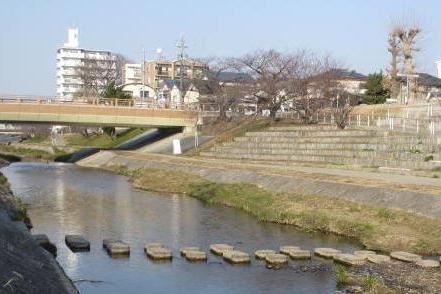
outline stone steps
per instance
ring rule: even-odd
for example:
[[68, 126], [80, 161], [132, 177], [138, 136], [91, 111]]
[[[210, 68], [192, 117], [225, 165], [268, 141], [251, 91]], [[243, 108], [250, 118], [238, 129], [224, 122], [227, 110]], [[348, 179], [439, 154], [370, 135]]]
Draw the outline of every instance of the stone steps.
[[[426, 155], [424, 154], [413, 153], [409, 151], [395, 151], [383, 150], [365, 149], [367, 150], [359, 149], [348, 150], [344, 149], [320, 149], [316, 148], [310, 149], [306, 148], [300, 149], [302, 148], [258, 148], [254, 147], [250, 148], [244, 148], [234, 145], [230, 146], [215, 147], [212, 151], [227, 154], [244, 154], [242, 153], [261, 155], [303, 155], [314, 156], [318, 155], [325, 156], [346, 157], [351, 158], [371, 158], [391, 160], [409, 160], [424, 161]], [[440, 160], [440, 155], [438, 154], [433, 154], [433, 160]]]
[[234, 138], [234, 142], [251, 142], [292, 143], [346, 143], [350, 144], [352, 143], [381, 144], [385, 144], [389, 143], [390, 144], [393, 139], [394, 144], [398, 143], [402, 144], [421, 145], [428, 145], [432, 143], [430, 139], [426, 138], [422, 138], [420, 139], [416, 137], [406, 136], [371, 136], [373, 135], [365, 136], [355, 136], [335, 137], [337, 136], [329, 137], [317, 137], [311, 136], [305, 137], [287, 137], [279, 135], [278, 136], [254, 137], [250, 136], [244, 137], [238, 137]]
[[324, 164], [354, 165], [376, 167], [392, 167], [412, 169], [432, 169], [441, 166], [441, 163], [436, 161], [423, 162], [411, 160], [394, 160], [371, 158], [359, 158], [339, 156], [309, 155], [297, 155], [263, 154], [251, 154], [246, 152], [242, 153], [222, 153], [210, 151], [211, 152], [201, 152], [201, 156], [205, 157], [221, 159], [233, 159], [276, 162], [299, 162], [306, 163], [311, 162]]
[[332, 130], [328, 131], [314, 130], [308, 130], [302, 131], [304, 130], [294, 131], [269, 131], [249, 132], [245, 133], [245, 137], [269, 137], [267, 136], [280, 137], [294, 138], [301, 137], [330, 137], [353, 136], [371, 136], [379, 134], [377, 131], [366, 130], [350, 129], [347, 130]]
[[379, 167], [406, 170], [419, 169], [428, 170], [441, 166], [441, 145], [430, 137], [387, 131], [381, 131], [373, 129], [347, 129], [341, 130], [332, 125], [294, 125], [292, 126], [271, 127], [265, 130], [254, 132], [247, 132], [244, 136], [235, 138], [230, 142], [221, 144], [206, 152], [201, 152], [201, 156], [211, 159], [238, 160], [245, 162], [252, 162], [282, 165], [290, 165], [296, 163], [322, 165], [342, 165], [366, 167]]
[[370, 151], [383, 152], [403, 152], [416, 154], [421, 153], [431, 153], [435, 149], [422, 145], [410, 146], [406, 144], [380, 143], [382, 144], [358, 143], [284, 143], [262, 142], [235, 142], [231, 143], [226, 143], [217, 147], [228, 147], [246, 149], [248, 150], [253, 149], [260, 150], [279, 149], [300, 150], [329, 150], [352, 151], [366, 152]]

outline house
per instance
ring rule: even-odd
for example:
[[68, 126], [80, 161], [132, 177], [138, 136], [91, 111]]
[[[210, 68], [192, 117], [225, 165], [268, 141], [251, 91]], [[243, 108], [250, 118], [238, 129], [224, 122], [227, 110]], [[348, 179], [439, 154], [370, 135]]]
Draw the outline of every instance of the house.
[[136, 98], [140, 100], [155, 99], [156, 99], [156, 93], [155, 89], [148, 85], [145, 85], [141, 83], [128, 83], [120, 86], [122, 89], [122, 91], [130, 95], [134, 98]]

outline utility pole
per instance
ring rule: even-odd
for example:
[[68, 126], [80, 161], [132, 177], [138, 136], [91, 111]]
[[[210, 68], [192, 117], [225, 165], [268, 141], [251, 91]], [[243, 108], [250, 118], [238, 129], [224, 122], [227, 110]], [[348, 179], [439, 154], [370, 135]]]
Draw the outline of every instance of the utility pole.
[[145, 83], [144, 79], [145, 81], [145, 48], [143, 48], [143, 56], [141, 69], [142, 71], [142, 85], [146, 84]]
[[405, 101], [404, 101], [406, 105], [408, 104], [410, 96], [410, 78], [415, 78], [415, 79], [419, 77], [419, 75], [415, 74], [408, 74], [398, 73], [397, 76], [402, 77], [406, 77], [406, 94]]
[[182, 35], [181, 38], [177, 43], [176, 46], [178, 49], [178, 58], [180, 61], [180, 103], [183, 103], [183, 82], [184, 66], [185, 50], [187, 47], [184, 39]]

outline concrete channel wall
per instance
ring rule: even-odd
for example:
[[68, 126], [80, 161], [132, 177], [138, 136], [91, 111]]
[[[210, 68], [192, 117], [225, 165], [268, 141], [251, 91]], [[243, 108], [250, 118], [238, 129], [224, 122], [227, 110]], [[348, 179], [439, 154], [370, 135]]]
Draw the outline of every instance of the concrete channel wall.
[[354, 201], [371, 204], [383, 207], [398, 208], [418, 213], [432, 217], [441, 218], [441, 197], [437, 194], [400, 189], [377, 187], [317, 180], [305, 177], [298, 176], [286, 176], [246, 170], [242, 169], [237, 169], [200, 166], [194, 163], [190, 164], [179, 163], [173, 162], [172, 158], [167, 162], [150, 158], [143, 159], [137, 156], [132, 156], [128, 153], [117, 153], [109, 151], [104, 151], [76, 163], [82, 166], [93, 167], [102, 167], [108, 165], [122, 165], [132, 169], [139, 168], [157, 168], [183, 172], [198, 175], [210, 181], [221, 183], [237, 183], [241, 182], [253, 184], [270, 191], [281, 192], [291, 192], [316, 195], [326, 197], [339, 197]]
[[[78, 293], [77, 289], [58, 263], [53, 256], [38, 245], [31, 236], [30, 232], [26, 226], [22, 221], [14, 221], [11, 217], [11, 211], [15, 209], [13, 199], [14, 197], [7, 187], [0, 187], [0, 293], [46, 293], [51, 294]], [[0, 168], [4, 166], [5, 162], [0, 159]]]

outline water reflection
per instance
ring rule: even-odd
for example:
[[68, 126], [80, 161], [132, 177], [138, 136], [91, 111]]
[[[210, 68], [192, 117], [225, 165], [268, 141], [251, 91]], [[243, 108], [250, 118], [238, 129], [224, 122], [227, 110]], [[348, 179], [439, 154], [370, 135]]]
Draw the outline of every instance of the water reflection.
[[[293, 244], [307, 248], [329, 246], [348, 251], [354, 249], [354, 245], [335, 237], [305, 234], [290, 227], [258, 222], [252, 217], [242, 212], [229, 208], [208, 206], [194, 199], [179, 195], [164, 195], [134, 190], [125, 178], [107, 172], [64, 164], [16, 163], [4, 170], [14, 191], [30, 204], [29, 211], [36, 233], [46, 233], [56, 244], [59, 250], [58, 260], [72, 280], [83, 279], [105, 281], [105, 283], [80, 283], [76, 286], [84, 293], [311, 293], [332, 293], [335, 287], [332, 271], [302, 272], [298, 273], [291, 269], [276, 271], [266, 269], [262, 262], [254, 262], [248, 266], [233, 266], [224, 263], [217, 257], [209, 255], [208, 264], [193, 264], [181, 259], [177, 252], [180, 247], [193, 245], [207, 248], [211, 243], [226, 242], [250, 253], [257, 249], [276, 248], [281, 245]], [[143, 243], [159, 241], [174, 249], [175, 258], [172, 263], [157, 264], [147, 260], [143, 252]], [[103, 238], [120, 238], [131, 245], [131, 256], [127, 259], [112, 259], [106, 255], [101, 246]], [[64, 234], [83, 234], [91, 243], [91, 252], [73, 254], [64, 244]], [[332, 263], [319, 259], [294, 264], [313, 264]]]

